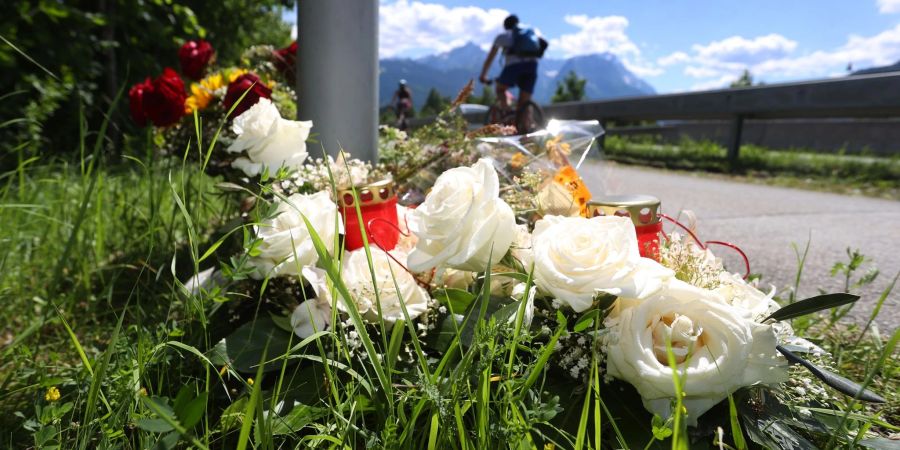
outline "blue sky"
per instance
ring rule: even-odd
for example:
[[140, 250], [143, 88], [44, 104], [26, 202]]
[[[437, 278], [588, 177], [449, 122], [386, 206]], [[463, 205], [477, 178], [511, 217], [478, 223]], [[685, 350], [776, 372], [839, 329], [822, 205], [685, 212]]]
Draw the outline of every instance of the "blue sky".
[[[746, 67], [759, 81], [774, 82], [845, 75], [849, 63], [856, 69], [893, 63], [900, 60], [900, 0], [705, 0], [523, 0], [519, 1], [463, 0], [380, 0], [380, 46], [381, 57], [413, 57], [445, 51], [470, 40], [486, 46], [500, 29], [503, 18], [511, 11], [550, 40], [549, 56], [562, 57], [606, 51], [614, 53], [633, 71], [652, 84], [661, 93], [722, 87], [735, 80]], [[291, 13], [285, 13], [288, 20], [294, 19]]]

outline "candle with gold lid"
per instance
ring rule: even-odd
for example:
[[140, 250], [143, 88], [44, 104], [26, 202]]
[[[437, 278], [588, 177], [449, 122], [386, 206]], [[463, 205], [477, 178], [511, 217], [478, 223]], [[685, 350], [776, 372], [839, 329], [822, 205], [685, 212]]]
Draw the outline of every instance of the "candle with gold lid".
[[[397, 212], [397, 199], [394, 182], [390, 178], [365, 185], [355, 187], [359, 202], [359, 206], [369, 245], [379, 247], [386, 251], [392, 250], [396, 245], [399, 239], [399, 226]], [[346, 237], [345, 248], [350, 251], [363, 247], [363, 242], [352, 189], [347, 188], [338, 190], [338, 201], [344, 221]]]
[[639, 248], [641, 256], [659, 260], [659, 234], [662, 230], [662, 224], [660, 220], [660, 199], [649, 195], [626, 194], [604, 196], [588, 202], [589, 217], [604, 216], [616, 216], [629, 217], [635, 225]]

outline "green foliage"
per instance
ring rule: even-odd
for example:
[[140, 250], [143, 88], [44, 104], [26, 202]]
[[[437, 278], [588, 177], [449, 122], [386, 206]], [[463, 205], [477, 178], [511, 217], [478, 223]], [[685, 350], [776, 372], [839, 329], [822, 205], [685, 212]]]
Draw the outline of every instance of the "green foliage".
[[580, 101], [584, 99], [585, 95], [585, 87], [587, 80], [579, 77], [574, 71], [570, 71], [557, 85], [556, 89], [551, 99], [552, 103], [556, 103], [574, 101]]
[[[749, 87], [754, 85], [753, 78], [752, 74], [750, 73], [748, 69], [744, 69], [744, 70], [739, 78], [730, 84], [731, 89], [732, 88]], [[755, 84], [761, 84], [760, 82]]]
[[[200, 0], [135, 2], [130, 0], [71, 1], [24, 0], [5, 6], [0, 22], [0, 34], [6, 42], [0, 42], [0, 92], [7, 94], [0, 98], [0, 123], [8, 123], [0, 129], [0, 141], [4, 151], [0, 155], [0, 168], [14, 168], [19, 163], [15, 153], [9, 151], [19, 144], [22, 151], [31, 156], [40, 152], [73, 153], [72, 137], [78, 135], [80, 125], [76, 120], [82, 107], [89, 127], [94, 128], [103, 120], [103, 112], [120, 87], [158, 75], [165, 66], [179, 68], [177, 53], [184, 40], [201, 37], [211, 41], [221, 64], [236, 63], [243, 50], [251, 44], [283, 45], [289, 41], [289, 30], [280, 17], [281, 8], [292, 6], [293, 0], [267, 0], [260, 2], [229, 0], [212, 3]], [[126, 107], [121, 107], [114, 119], [112, 142], [120, 143], [120, 134], [134, 130]], [[25, 119], [9, 125], [8, 120]], [[127, 106], [127, 96], [122, 102]]]
[[489, 106], [493, 105], [496, 101], [496, 94], [495, 90], [490, 87], [485, 85], [486, 86], [482, 86], [482, 93], [478, 96], [472, 95], [467, 99], [467, 103], [481, 104], [482, 105]]
[[[791, 185], [809, 186], [819, 189], [836, 190], [840, 192], [856, 190], [890, 198], [900, 198], [900, 157], [867, 157], [847, 155], [840, 153], [818, 153], [796, 149], [779, 150], [750, 145], [742, 145], [740, 157], [740, 174], [752, 175], [754, 179], [765, 179]], [[652, 136], [623, 137], [614, 135], [606, 137], [603, 150], [604, 157], [621, 162], [695, 171], [728, 172], [725, 147], [710, 141], [698, 141], [685, 138], [674, 144], [661, 142], [659, 138]]]
[[434, 87], [429, 92], [425, 102], [420, 112], [420, 116], [435, 116], [447, 109], [450, 104], [450, 99], [442, 96]]

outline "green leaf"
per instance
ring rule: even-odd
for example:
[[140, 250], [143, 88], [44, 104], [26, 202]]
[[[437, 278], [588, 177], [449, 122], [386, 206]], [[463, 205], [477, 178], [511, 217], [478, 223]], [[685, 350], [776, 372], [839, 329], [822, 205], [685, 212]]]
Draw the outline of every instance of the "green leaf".
[[805, 315], [822, 310], [836, 307], [857, 301], [860, 297], [856, 295], [845, 293], [834, 293], [821, 295], [801, 300], [781, 308], [763, 320], [763, 322], [770, 320], [780, 321]]
[[[268, 345], [268, 354], [282, 356], [288, 351], [291, 338], [291, 334], [281, 328], [269, 317], [261, 317], [256, 320], [245, 324], [238, 328], [235, 332], [223, 339], [214, 347], [211, 359], [218, 365], [228, 362], [236, 371], [253, 373], [259, 361], [259, 356]], [[273, 364], [266, 367], [266, 372], [279, 369], [278, 365]]]
[[845, 394], [863, 401], [875, 403], [886, 403], [884, 398], [864, 388], [858, 384], [848, 379], [829, 371], [819, 367], [793, 353], [778, 344], [775, 348], [781, 353], [792, 363], [800, 364], [806, 368], [815, 376], [821, 380], [827, 385]]
[[457, 313], [460, 313], [467, 310], [475, 299], [476, 295], [464, 290], [449, 288], [436, 290], [433, 295], [439, 302], [448, 306]]
[[896, 450], [900, 445], [900, 441], [895, 440], [891, 439], [887, 439], [882, 437], [876, 437], [863, 440], [857, 443], [860, 446], [877, 450]]
[[207, 403], [208, 393], [204, 392], [189, 402], [180, 410], [176, 409], [176, 413], [181, 423], [185, 428], [190, 429], [194, 427], [201, 419], [206, 409]]
[[651, 424], [652, 424], [652, 434], [656, 440], [664, 440], [672, 436], [673, 432], [671, 424], [666, 421], [658, 415], [654, 414]]
[[573, 331], [576, 332], [582, 332], [584, 331], [593, 325], [595, 320], [599, 317], [600, 311], [597, 309], [592, 309], [583, 314], [577, 321], [574, 326]]
[[326, 408], [316, 407], [298, 403], [296, 403], [290, 411], [283, 415], [273, 417], [272, 422], [272, 435], [283, 435], [295, 433], [300, 431], [309, 424], [328, 415], [330, 411]]
[[156, 433], [166, 433], [175, 429], [169, 423], [162, 419], [154, 418], [153, 419], [147, 418], [142, 419], [138, 419], [135, 423], [137, 427], [149, 432]]

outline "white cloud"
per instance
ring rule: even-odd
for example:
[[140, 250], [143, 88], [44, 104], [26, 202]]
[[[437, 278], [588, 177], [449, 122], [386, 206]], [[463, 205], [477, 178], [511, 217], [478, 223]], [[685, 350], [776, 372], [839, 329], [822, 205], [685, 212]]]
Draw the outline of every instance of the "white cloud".
[[567, 57], [588, 54], [609, 52], [618, 56], [631, 55], [638, 55], [640, 51], [637, 46], [627, 35], [625, 31], [629, 23], [625, 17], [619, 16], [589, 17], [585, 15], [566, 15], [564, 18], [565, 22], [580, 29], [576, 33], [565, 34], [551, 40], [552, 48], [560, 51]]
[[662, 74], [663, 70], [642, 59], [640, 49], [629, 37], [626, 32], [629, 23], [628, 19], [622, 16], [602, 16], [590, 17], [586, 15], [565, 15], [564, 19], [566, 23], [579, 29], [575, 32], [562, 35], [556, 38], [550, 39], [550, 49], [555, 52], [560, 52], [566, 57], [599, 53], [611, 53], [620, 58], [627, 69], [639, 76], [656, 76]]
[[900, 13], [900, 0], [877, 0], [877, 3], [880, 13], [885, 14], [896, 13]]
[[443, 52], [465, 44], [470, 41], [481, 44], [492, 41], [497, 34], [502, 31], [502, 21], [509, 15], [508, 11], [497, 8], [485, 9], [473, 6], [449, 7], [440, 4], [403, 0], [390, 3], [382, 1], [379, 7], [379, 52], [381, 57], [389, 57], [413, 50], [419, 50], [428, 53]]
[[771, 34], [750, 39], [739, 36], [733, 36], [720, 41], [715, 41], [705, 45], [692, 45], [696, 58], [702, 60], [709, 60], [717, 62], [751, 64], [776, 58], [780, 58], [788, 55], [797, 47], [797, 43], [778, 34]]
[[686, 53], [678, 51], [671, 54], [657, 59], [657, 64], [664, 66], [668, 66], [672, 65], [686, 62], [690, 61], [690, 57]]
[[730, 75], [723, 75], [718, 78], [711, 80], [699, 82], [692, 85], [690, 89], [692, 91], [699, 91], [725, 88], [738, 79], [738, 77]]
[[716, 76], [720, 74], [720, 70], [704, 66], [687, 66], [684, 70], [684, 74], [691, 77], [696, 78], [707, 78]]
[[848, 63], [857, 69], [891, 64], [900, 60], [900, 23], [892, 28], [870, 36], [849, 35], [845, 44], [835, 48], [797, 54], [797, 42], [776, 34], [749, 38], [736, 36], [702, 45], [692, 45], [692, 53], [676, 52], [656, 61], [661, 66], [684, 64], [684, 75], [698, 79], [691, 90], [721, 87], [738, 78], [746, 68], [757, 79], [773, 81], [792, 79], [833, 77], [845, 74]]

